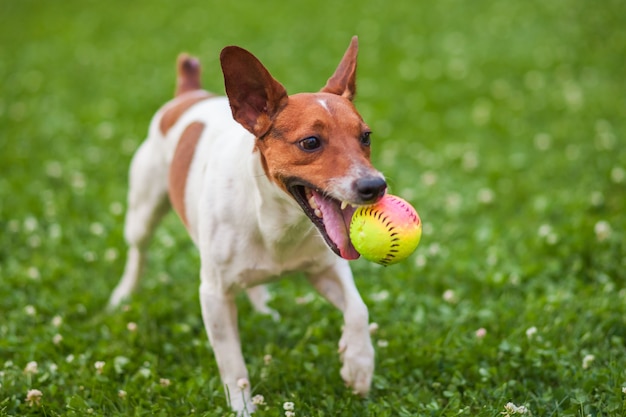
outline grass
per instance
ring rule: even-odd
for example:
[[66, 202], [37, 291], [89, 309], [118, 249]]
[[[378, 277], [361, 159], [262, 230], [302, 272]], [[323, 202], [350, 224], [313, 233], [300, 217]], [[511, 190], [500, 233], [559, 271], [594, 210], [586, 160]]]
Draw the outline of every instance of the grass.
[[[445, 0], [437, 2], [331, 1], [303, 2], [133, 1], [22, 1], [0, 2], [0, 166], [0, 416], [229, 415], [201, 319], [197, 297], [198, 256], [173, 214], [154, 237], [151, 262], [139, 293], [124, 311], [109, 315], [102, 309], [124, 266], [122, 228], [128, 164], [154, 110], [172, 95], [175, 56], [185, 50], [202, 58], [206, 87], [223, 92], [217, 57], [222, 46], [235, 43], [253, 51], [291, 92], [319, 89], [331, 73], [353, 34], [360, 35], [358, 107], [374, 131], [373, 160], [389, 179], [393, 192], [412, 201], [424, 220], [424, 236], [416, 254], [404, 263], [386, 269], [358, 260], [353, 268], [373, 322], [377, 322], [377, 372], [369, 399], [354, 398], [341, 384], [336, 350], [342, 316], [315, 295], [299, 276], [273, 284], [273, 305], [284, 318], [279, 324], [253, 313], [245, 298], [240, 300], [242, 341], [255, 393], [265, 397], [260, 416], [283, 416], [283, 402], [293, 402], [298, 416], [500, 416], [508, 402], [525, 406], [533, 416], [626, 416], [626, 216], [626, 101], [624, 79], [626, 6], [619, 0], [591, 3], [580, 0], [507, 2]], [[41, 404], [29, 406], [26, 395], [31, 388], [42, 391]]]

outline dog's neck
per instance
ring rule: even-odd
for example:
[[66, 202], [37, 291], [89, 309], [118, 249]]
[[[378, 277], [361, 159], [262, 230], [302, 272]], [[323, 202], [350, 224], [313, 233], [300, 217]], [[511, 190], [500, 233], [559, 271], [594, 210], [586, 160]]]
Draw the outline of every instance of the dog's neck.
[[[285, 190], [281, 188], [268, 178], [263, 166], [259, 151], [250, 154], [250, 169], [255, 186], [249, 198], [254, 199], [256, 214], [258, 218], [258, 223], [261, 228], [261, 234], [268, 243], [279, 248], [290, 241], [294, 244], [293, 240], [297, 236], [300, 240], [303, 234], [315, 233], [314, 227], [297, 203]], [[281, 244], [276, 242], [285, 242]]]

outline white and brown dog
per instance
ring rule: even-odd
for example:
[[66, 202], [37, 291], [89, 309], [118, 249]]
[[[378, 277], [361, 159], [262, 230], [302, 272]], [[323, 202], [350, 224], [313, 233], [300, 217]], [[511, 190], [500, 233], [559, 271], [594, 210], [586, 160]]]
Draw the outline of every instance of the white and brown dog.
[[228, 98], [215, 96], [201, 89], [199, 61], [185, 55], [179, 57], [176, 97], [157, 112], [151, 123], [148, 137], [135, 154], [130, 169], [130, 186], [124, 234], [129, 246], [124, 275], [110, 297], [110, 306], [115, 307], [128, 297], [138, 282], [152, 232], [171, 204], [179, 215], [200, 252], [201, 264], [200, 300], [204, 324], [210, 340], [231, 407], [241, 415], [253, 412], [248, 375], [241, 349], [234, 295], [244, 289], [255, 308], [261, 312], [275, 314], [267, 305], [268, 293], [263, 284], [273, 277], [294, 271], [304, 271], [314, 287], [343, 313], [345, 324], [338, 348], [343, 362], [341, 376], [356, 393], [365, 394], [369, 391], [374, 367], [374, 351], [370, 340], [367, 309], [355, 286], [348, 261], [359, 256], [350, 242], [347, 229], [355, 206], [374, 203], [386, 193], [386, 179], [370, 163], [370, 130], [354, 107], [357, 41], [354, 37], [337, 69], [320, 92], [288, 95], [285, 89], [252, 54], [238, 47], [225, 47], [220, 58]]

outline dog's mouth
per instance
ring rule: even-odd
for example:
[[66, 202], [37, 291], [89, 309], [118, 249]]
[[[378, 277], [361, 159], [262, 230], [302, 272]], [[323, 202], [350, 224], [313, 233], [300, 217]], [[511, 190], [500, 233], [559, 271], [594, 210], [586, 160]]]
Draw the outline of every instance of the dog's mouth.
[[320, 232], [327, 244], [336, 254], [345, 259], [352, 260], [359, 258], [359, 254], [354, 247], [351, 242], [349, 234], [349, 225], [356, 208], [347, 202], [338, 200], [330, 196], [315, 188], [299, 184], [292, 184], [288, 189], [305, 213]]

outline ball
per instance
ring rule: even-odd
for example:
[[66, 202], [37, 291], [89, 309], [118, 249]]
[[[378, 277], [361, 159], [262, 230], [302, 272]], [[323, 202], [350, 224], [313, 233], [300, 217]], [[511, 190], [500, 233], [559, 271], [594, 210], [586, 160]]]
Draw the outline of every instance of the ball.
[[422, 231], [422, 226], [420, 218], [417, 212], [408, 202], [397, 196], [386, 194], [383, 198], [373, 205], [359, 207], [355, 212], [351, 220], [349, 233], [351, 241], [355, 248], [365, 259], [386, 266], [397, 263], [405, 259], [414, 252], [420, 242]]

